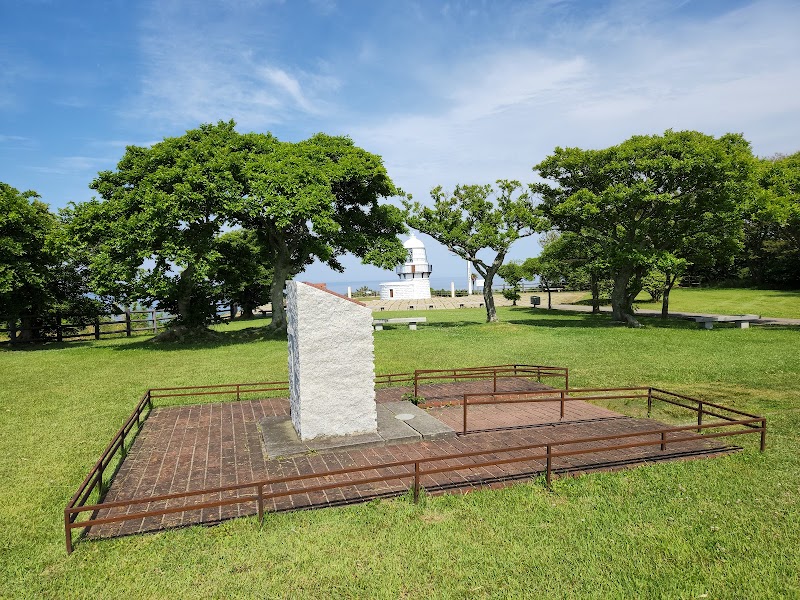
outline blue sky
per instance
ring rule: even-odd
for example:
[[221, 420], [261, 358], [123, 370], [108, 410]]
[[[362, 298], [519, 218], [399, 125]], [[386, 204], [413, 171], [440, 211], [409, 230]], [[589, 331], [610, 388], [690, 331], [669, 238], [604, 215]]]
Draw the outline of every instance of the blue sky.
[[[269, 1], [92, 1], [0, 0], [0, 180], [20, 189], [36, 189], [53, 208], [92, 197], [88, 185], [99, 170], [114, 167], [128, 144], [147, 145], [205, 123], [234, 118], [240, 131], [270, 131], [284, 140], [301, 140], [319, 131], [350, 135], [360, 147], [381, 155], [394, 182], [423, 202], [436, 184], [451, 190], [456, 183], [488, 183], [502, 177], [533, 181], [532, 167], [558, 146], [606, 147], [639, 133], [659, 133], [667, 129], [696, 129], [713, 135], [742, 131], [759, 156], [800, 150], [800, 1], [571, 1], [567, 0], [436, 2], [303, 0]], [[318, 281], [392, 279], [388, 273], [348, 260], [345, 275], [313, 265], [304, 277]], [[436, 276], [465, 278], [463, 264], [424, 236]], [[510, 257], [521, 258], [539, 253], [536, 241], [528, 238], [515, 244]]]

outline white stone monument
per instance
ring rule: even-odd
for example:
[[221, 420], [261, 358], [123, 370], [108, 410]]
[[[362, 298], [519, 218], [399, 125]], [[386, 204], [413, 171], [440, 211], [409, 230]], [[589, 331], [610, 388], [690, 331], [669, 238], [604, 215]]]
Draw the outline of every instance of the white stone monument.
[[287, 285], [287, 323], [289, 358], [290, 407], [292, 424], [301, 440], [309, 440], [321, 436], [334, 436], [377, 432], [377, 415], [374, 382], [374, 353], [372, 319], [372, 310], [365, 305], [313, 284], [289, 281]]
[[423, 242], [412, 233], [410, 238], [403, 244], [407, 251], [407, 259], [405, 264], [398, 266], [396, 270], [400, 281], [380, 283], [380, 296], [382, 300], [397, 299], [431, 299], [430, 277], [432, 270], [432, 265], [428, 262]]

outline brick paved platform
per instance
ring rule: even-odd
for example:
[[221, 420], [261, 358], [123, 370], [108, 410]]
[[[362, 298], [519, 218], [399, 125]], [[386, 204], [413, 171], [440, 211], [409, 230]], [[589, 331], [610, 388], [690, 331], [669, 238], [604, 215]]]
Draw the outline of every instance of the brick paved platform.
[[[288, 399], [267, 399], [153, 409], [115, 478], [104, 501], [111, 502], [303, 474], [320, 475], [292, 485], [299, 490], [337, 481], [347, 482], [379, 474], [374, 469], [366, 474], [325, 475], [337, 469], [467, 452], [648, 430], [663, 427], [662, 423], [647, 419], [635, 419], [582, 401], [567, 402], [564, 419], [560, 419], [558, 402], [474, 406], [469, 409], [470, 434], [453, 438], [379, 447], [322, 452], [290, 458], [269, 460], [265, 457], [257, 424], [264, 417], [286, 415], [289, 411]], [[656, 446], [610, 451], [555, 459], [553, 467], [557, 473], [619, 468], [643, 463], [723, 454], [738, 448], [698, 438], [670, 445], [663, 452]], [[492, 460], [492, 456], [459, 459], [462, 470], [423, 477], [421, 482], [428, 493], [461, 492], [480, 487], [498, 487], [540, 476], [545, 468], [543, 459], [489, 467], [470, 468], [470, 464]], [[239, 516], [257, 514], [255, 501], [242, 504], [197, 510], [95, 526], [86, 534], [91, 538], [104, 538], [202, 523], [212, 523]], [[266, 511], [301, 509], [337, 505], [401, 494], [408, 490], [412, 480], [406, 476], [403, 480], [362, 484], [265, 500]], [[97, 518], [196, 504], [229, 497], [253, 495], [252, 489], [99, 510]], [[465, 393], [491, 391], [492, 381], [421, 386], [419, 394], [438, 401], [455, 400]], [[461, 429], [462, 409], [459, 405], [430, 408], [428, 413], [457, 430]], [[543, 389], [543, 385], [523, 379], [498, 380], [498, 390]], [[402, 387], [378, 390], [378, 402], [393, 401], [409, 390]], [[406, 475], [414, 470], [397, 467], [380, 472]], [[274, 492], [286, 489], [282, 483], [272, 486]]]

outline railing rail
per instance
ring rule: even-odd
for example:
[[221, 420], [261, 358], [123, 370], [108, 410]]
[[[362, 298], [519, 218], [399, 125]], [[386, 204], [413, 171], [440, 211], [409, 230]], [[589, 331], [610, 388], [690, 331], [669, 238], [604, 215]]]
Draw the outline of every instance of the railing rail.
[[[699, 439], [697, 435], [687, 436], [673, 435], [694, 430], [698, 433], [708, 431], [700, 439], [760, 433], [760, 450], [764, 452], [766, 444], [766, 418], [728, 407], [653, 387], [593, 388], [464, 394], [464, 426], [461, 435], [468, 434], [466, 416], [469, 405], [505, 402], [560, 402], [562, 418], [565, 402], [619, 399], [647, 399], [648, 416], [654, 399], [693, 410], [699, 415], [696, 424], [511, 447], [503, 447], [354, 467], [319, 473], [277, 478], [170, 494], [110, 502], [103, 502], [109, 479], [104, 477], [118, 466], [113, 464], [117, 452], [123, 459], [132, 440], [153, 408], [153, 399], [193, 395], [235, 394], [238, 400], [243, 393], [284, 391], [288, 389], [288, 381], [152, 388], [147, 391], [86, 476], [63, 511], [67, 553], [73, 550], [73, 530], [107, 523], [251, 502], [256, 502], [260, 521], [264, 514], [264, 501], [268, 499], [379, 482], [411, 480], [415, 502], [419, 496], [422, 478], [441, 473], [536, 460], [545, 460], [546, 481], [549, 488], [554, 470], [553, 459], [635, 447], [658, 446], [662, 452], [671, 444]], [[498, 365], [450, 370], [419, 370], [412, 373], [395, 373], [378, 376], [390, 381], [418, 382], [420, 375], [447, 378], [468, 374], [494, 377], [506, 372], [531, 375], [540, 372], [561, 373], [568, 382], [567, 368], [524, 365]], [[252, 488], [252, 494], [154, 510], [97, 518], [97, 510], [133, 506], [174, 499], [197, 497]], [[311, 487], [290, 488], [289, 484], [313, 478], [327, 478], [357, 473], [363, 477], [326, 483]], [[482, 462], [422, 468], [426, 465], [491, 455], [492, 459]], [[524, 452], [543, 449], [544, 453], [506, 458], [496, 457], [513, 452]], [[720, 417], [723, 422], [703, 423], [703, 415]], [[569, 449], [570, 445], [599, 443], [607, 444], [585, 448]], [[93, 492], [98, 492], [95, 504], [86, 504]], [[79, 515], [89, 512], [89, 519], [78, 520]], [[274, 490], [269, 486], [282, 485], [287, 489]], [[626, 441], [621, 444], [607, 445], [612, 440]], [[627, 441], [631, 438], [651, 438], [655, 439]], [[395, 471], [399, 468], [406, 468], [401, 474]]]
[[[288, 496], [375, 483], [410, 479], [414, 502], [418, 501], [423, 477], [444, 473], [541, 460], [546, 462], [544, 471], [546, 484], [550, 490], [553, 473], [556, 469], [552, 461], [557, 458], [649, 446], [659, 446], [661, 451], [666, 451], [667, 445], [698, 440], [697, 435], [669, 437], [669, 434], [682, 433], [695, 429], [695, 425], [687, 425], [608, 435], [489, 449], [340, 469], [326, 472], [268, 479], [219, 487], [83, 506], [67, 506], [65, 513], [66, 544], [68, 553], [73, 552], [71, 529], [182, 512], [186, 512], [237, 504], [256, 502], [259, 522], [264, 521], [264, 500]], [[183, 506], [143, 511], [101, 518], [93, 518], [75, 523], [75, 516], [82, 512], [96, 512], [103, 509], [127, 507], [182, 498], [202, 496], [251, 489], [255, 492], [250, 495], [223, 498]], [[765, 450], [766, 418], [756, 417], [729, 422], [702, 424], [701, 430], [717, 429], [739, 425], [750, 425], [754, 427], [706, 433], [702, 439], [707, 439], [754, 433], [761, 433], [761, 452]], [[376, 473], [389, 469], [395, 470], [405, 466], [405, 471], [354, 478], [307, 487], [290, 488], [289, 484], [312, 479], [324, 479], [345, 475]], [[553, 448], [636, 438], [645, 438], [656, 435], [656, 439], [647, 439], [617, 444], [558, 450]], [[423, 469], [421, 465], [459, 460], [459, 464]], [[501, 458], [496, 456], [543, 449], [544, 452]], [[461, 464], [461, 459], [491, 456], [490, 460]], [[286, 488], [272, 491], [272, 485]]]
[[455, 382], [461, 379], [493, 379], [493, 391], [497, 392], [497, 378], [529, 378], [536, 376], [537, 380], [548, 377], [559, 377], [564, 378], [565, 388], [569, 388], [569, 369], [565, 367], [519, 364], [506, 364], [502, 365], [485, 366], [450, 369], [419, 369], [414, 371], [414, 396], [418, 396], [420, 382], [427, 382], [439, 380], [451, 380]]

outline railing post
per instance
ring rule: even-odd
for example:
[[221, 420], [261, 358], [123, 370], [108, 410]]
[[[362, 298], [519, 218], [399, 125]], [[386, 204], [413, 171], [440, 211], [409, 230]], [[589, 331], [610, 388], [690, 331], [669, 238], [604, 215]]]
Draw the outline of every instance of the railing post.
[[99, 340], [100, 338], [100, 321], [99, 316], [95, 317], [94, 328], [94, 336], [95, 340]]
[[647, 416], [649, 419], [651, 415], [652, 403], [652, 388], [648, 388], [647, 405]]
[[760, 452], [764, 453], [766, 446], [766, 418], [761, 420], [761, 427], [762, 427], [760, 443]]
[[496, 392], [497, 390], [497, 370], [495, 367], [493, 370], [493, 391]]
[[563, 390], [560, 393], [560, 418], [562, 419], [564, 418], [565, 406], [565, 396], [566, 392], [567, 391]]
[[660, 448], [661, 452], [666, 450], [666, 433], [662, 431], [661, 434], [661, 443]]
[[414, 503], [417, 503], [419, 498], [420, 479], [419, 478], [419, 461], [415, 461], [414, 466], [414, 488], [413, 493]]
[[418, 372], [416, 369], [414, 372], [414, 397], [418, 397]]
[[565, 389], [568, 390], [569, 390], [569, 369], [567, 368], [565, 372]]
[[70, 514], [66, 508], [64, 514], [65, 536], [66, 550], [68, 555], [72, 554], [73, 548]]
[[240, 386], [238, 383], [236, 386], [236, 395], [237, 401], [240, 401]]
[[551, 479], [552, 463], [551, 446], [549, 443], [546, 447], [546, 486], [549, 492], [551, 490]]
[[126, 309], [125, 314], [126, 333], [126, 337], [131, 337], [132, 333], [132, 322], [130, 309]]
[[102, 457], [99, 465], [96, 484], [98, 489], [98, 503], [103, 495], [103, 477], [104, 469], [102, 463]]
[[467, 430], [467, 395], [465, 394], [463, 398], [463, 425], [462, 434], [466, 434]]
[[156, 317], [156, 311], [152, 309], [151, 314], [153, 325], [153, 333], [157, 335], [158, 329], [158, 325]]
[[703, 404], [700, 400], [698, 403], [697, 431], [697, 433], [701, 433], [702, 427], [703, 405]]
[[257, 484], [257, 497], [258, 515], [259, 523], [263, 524], [264, 513], [263, 500], [263, 484]]
[[57, 342], [63, 342], [62, 320], [62, 316], [60, 312], [56, 316], [56, 326]]
[[123, 459], [127, 456], [127, 451], [125, 447], [125, 431], [124, 426], [121, 432], [121, 446], [120, 444], [121, 455]]
[[14, 344], [18, 342], [17, 335], [16, 319], [12, 318], [9, 323], [9, 339], [11, 344]]

